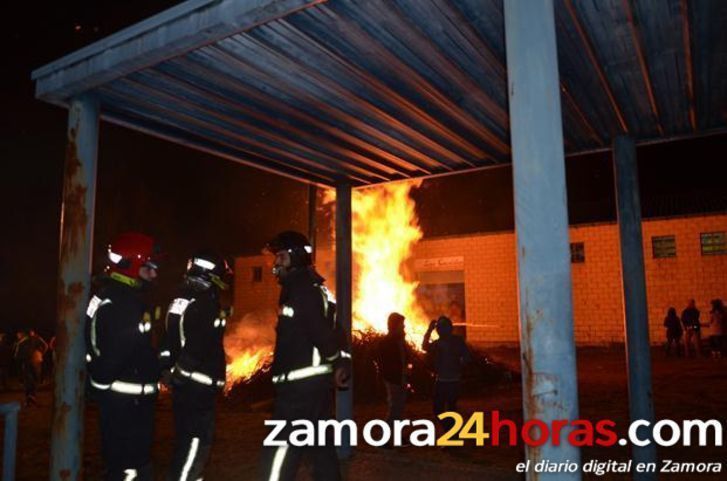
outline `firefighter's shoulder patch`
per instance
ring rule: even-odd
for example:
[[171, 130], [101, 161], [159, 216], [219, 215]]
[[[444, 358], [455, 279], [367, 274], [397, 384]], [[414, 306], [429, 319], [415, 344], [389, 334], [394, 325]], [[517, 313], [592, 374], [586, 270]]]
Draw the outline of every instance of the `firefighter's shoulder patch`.
[[183, 315], [190, 303], [190, 300], [183, 298], [176, 298], [171, 302], [169, 309], [169, 314]]
[[111, 303], [111, 299], [102, 299], [94, 295], [89, 302], [87, 309], [86, 314], [89, 318], [93, 318], [100, 307]]

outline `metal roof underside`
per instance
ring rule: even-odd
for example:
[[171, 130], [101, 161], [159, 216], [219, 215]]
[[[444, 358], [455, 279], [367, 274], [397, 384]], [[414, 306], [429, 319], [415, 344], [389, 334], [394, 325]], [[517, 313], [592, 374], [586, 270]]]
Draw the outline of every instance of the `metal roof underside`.
[[[103, 119], [185, 145], [294, 178], [329, 186], [345, 180], [355, 186], [480, 168], [510, 161], [503, 7], [500, 0], [223, 0], [190, 0], [33, 72], [38, 98], [64, 106], [72, 96], [89, 90], [99, 96]], [[641, 143], [702, 135], [727, 130], [727, 2], [716, 0], [555, 0], [555, 11], [566, 153], [573, 154], [608, 148], [614, 134], [629, 133]]]

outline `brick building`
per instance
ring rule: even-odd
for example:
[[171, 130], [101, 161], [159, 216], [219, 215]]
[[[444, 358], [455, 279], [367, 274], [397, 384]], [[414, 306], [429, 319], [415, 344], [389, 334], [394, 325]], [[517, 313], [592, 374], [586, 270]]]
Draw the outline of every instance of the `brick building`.
[[[421, 284], [463, 284], [467, 337], [470, 342], [481, 345], [511, 345], [518, 342], [518, 319], [515, 238], [511, 231], [461, 236], [455, 236], [423, 239], [415, 247], [411, 266]], [[727, 214], [645, 220], [643, 224], [643, 235], [649, 310], [650, 339], [654, 345], [664, 341], [663, 319], [668, 307], [675, 306], [680, 313], [689, 298], [695, 298], [704, 322], [708, 321], [709, 300], [719, 297], [727, 300]], [[570, 230], [575, 328], [576, 341], [580, 345], [599, 345], [624, 342], [618, 227], [615, 222], [574, 226]], [[272, 259], [263, 256], [237, 257], [235, 264], [236, 275], [234, 303], [236, 313], [272, 311], [277, 299], [275, 281], [270, 271]], [[317, 265], [323, 274], [332, 279], [333, 255], [327, 249], [318, 253]]]

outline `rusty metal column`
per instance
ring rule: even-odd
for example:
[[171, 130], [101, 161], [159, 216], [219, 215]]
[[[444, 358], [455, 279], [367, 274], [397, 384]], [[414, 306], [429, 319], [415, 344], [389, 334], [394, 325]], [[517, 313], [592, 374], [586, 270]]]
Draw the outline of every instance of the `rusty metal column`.
[[[351, 346], [352, 310], [352, 248], [351, 185], [346, 183], [341, 183], [336, 186], [336, 212], [335, 216], [336, 228], [336, 307], [337, 321], [347, 334], [347, 344]], [[339, 421], [353, 418], [353, 384], [354, 380], [352, 374], [347, 391], [337, 391], [336, 398], [336, 417]], [[343, 443], [339, 450], [339, 457], [345, 459], [351, 456], [352, 449], [345, 434], [342, 438]]]
[[[620, 240], [624, 311], [624, 323], [627, 358], [630, 421], [643, 420], [649, 421], [653, 426], [654, 418], [651, 375], [651, 357], [649, 335], [647, 298], [644, 263], [636, 149], [633, 139], [627, 136], [617, 136], [613, 143], [613, 158]], [[632, 456], [635, 463], [655, 463], [658, 459], [655, 445], [651, 443], [647, 446], [632, 446]], [[634, 473], [634, 479], [640, 481], [657, 479], [656, 473]], [[638, 436], [642, 439], [651, 439], [651, 430], [644, 426]]]
[[[565, 170], [553, 0], [506, 0], [504, 5], [513, 170], [519, 304], [524, 420], [541, 420], [548, 425], [555, 420], [573, 420], [578, 418], [577, 376], [573, 327], [573, 317]], [[563, 430], [560, 435], [560, 446], [553, 443], [552, 436], [542, 447], [526, 447], [526, 456], [531, 465], [526, 479], [581, 480], [581, 473], [537, 473], [532, 470], [539, 460], [580, 463], [580, 450], [568, 443], [567, 436], [570, 430]], [[531, 434], [538, 439], [545, 434], [537, 426]]]
[[58, 295], [57, 356], [52, 427], [50, 479], [54, 481], [72, 481], [80, 479], [83, 432], [84, 383], [85, 373], [83, 324], [90, 287], [98, 138], [99, 106], [95, 99], [85, 94], [70, 101], [61, 216], [60, 249]]

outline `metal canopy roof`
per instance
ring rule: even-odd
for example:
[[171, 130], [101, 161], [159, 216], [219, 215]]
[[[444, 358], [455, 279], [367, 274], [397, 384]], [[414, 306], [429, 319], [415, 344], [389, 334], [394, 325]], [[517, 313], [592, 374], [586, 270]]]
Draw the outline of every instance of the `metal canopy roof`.
[[[328, 185], [347, 180], [355, 186], [479, 168], [509, 161], [509, 123], [502, 1], [496, 0], [190, 0], [32, 72], [38, 98], [64, 106], [75, 95], [89, 91], [98, 96], [106, 120], [231, 159], [305, 181]], [[608, 148], [614, 134], [629, 133], [641, 143], [727, 131], [727, 2], [716, 0], [555, 0], [555, 11], [566, 153], [573, 154]]]

